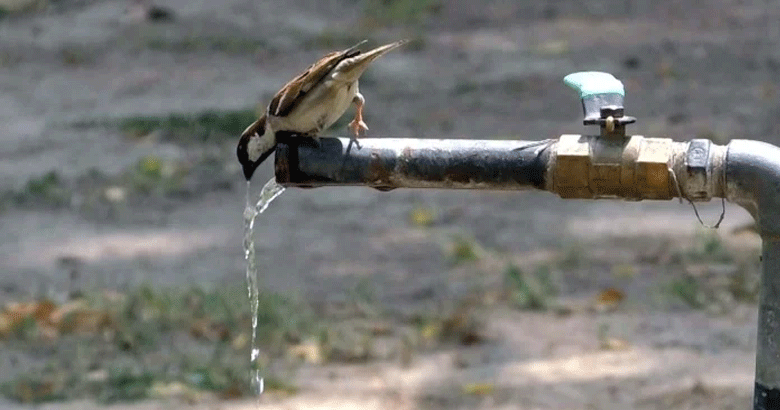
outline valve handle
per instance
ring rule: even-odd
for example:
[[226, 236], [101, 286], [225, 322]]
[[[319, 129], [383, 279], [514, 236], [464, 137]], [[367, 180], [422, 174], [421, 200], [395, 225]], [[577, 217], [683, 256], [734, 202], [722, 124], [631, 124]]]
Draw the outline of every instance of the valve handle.
[[635, 122], [635, 118], [623, 116], [623, 102], [625, 94], [624, 84], [609, 73], [593, 71], [578, 72], [567, 75], [563, 80], [566, 85], [577, 91], [582, 102], [584, 117], [583, 123], [586, 125], [603, 124], [605, 119], [611, 115], [618, 124], [623, 125]]
[[617, 80], [612, 74], [594, 71], [578, 72], [567, 75], [563, 78], [564, 83], [578, 92], [581, 99], [589, 98], [596, 95], [617, 94], [622, 97], [625, 95], [624, 87], [621, 81]]

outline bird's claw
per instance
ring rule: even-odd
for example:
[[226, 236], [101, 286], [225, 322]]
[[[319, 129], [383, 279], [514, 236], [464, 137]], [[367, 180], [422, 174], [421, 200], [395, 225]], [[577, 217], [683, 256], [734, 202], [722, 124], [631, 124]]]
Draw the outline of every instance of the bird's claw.
[[353, 133], [356, 139], [359, 136], [361, 131], [365, 132], [369, 130], [368, 126], [367, 125], [362, 119], [360, 120], [355, 119], [349, 123], [349, 127], [350, 129]]

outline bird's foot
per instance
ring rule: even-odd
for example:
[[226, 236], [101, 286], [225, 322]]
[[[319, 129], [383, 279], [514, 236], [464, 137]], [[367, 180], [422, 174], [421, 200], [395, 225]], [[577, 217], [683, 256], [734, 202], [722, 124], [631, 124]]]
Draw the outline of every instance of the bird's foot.
[[362, 116], [358, 115], [348, 125], [353, 134], [350, 138], [350, 144], [354, 143], [357, 148], [361, 150], [361, 146], [357, 139], [360, 135], [362, 130], [364, 132], [369, 130], [367, 124], [362, 120]]
[[367, 124], [363, 121], [361, 117], [358, 116], [349, 123], [348, 127], [352, 132], [355, 138], [360, 136], [361, 131], [364, 133], [369, 130]]

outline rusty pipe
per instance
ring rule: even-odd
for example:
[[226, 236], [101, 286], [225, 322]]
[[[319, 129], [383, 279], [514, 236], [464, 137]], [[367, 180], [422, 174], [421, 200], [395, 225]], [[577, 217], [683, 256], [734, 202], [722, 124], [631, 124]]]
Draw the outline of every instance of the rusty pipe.
[[696, 202], [723, 196], [722, 164], [726, 149], [707, 140], [675, 142], [670, 139], [633, 136], [622, 141], [594, 136], [564, 135], [557, 140], [530, 141], [510, 140], [456, 140], [393, 138], [361, 138], [359, 148], [347, 138], [321, 138], [318, 143], [293, 144], [286, 142], [278, 143], [275, 161], [276, 182], [288, 187], [367, 186], [382, 190], [401, 188], [479, 189], [505, 190], [545, 189], [564, 198], [623, 198], [628, 200], [686, 198]]
[[275, 174], [277, 182], [285, 186], [310, 187], [356, 185], [372, 187], [381, 190], [401, 188], [488, 189], [501, 190], [543, 189], [551, 141], [540, 141], [534, 142], [511, 140], [492, 141], [472, 140], [448, 140], [397, 138], [367, 138], [359, 140], [360, 148], [345, 138], [321, 138], [318, 146], [313, 143], [298, 145], [278, 143], [275, 159]]

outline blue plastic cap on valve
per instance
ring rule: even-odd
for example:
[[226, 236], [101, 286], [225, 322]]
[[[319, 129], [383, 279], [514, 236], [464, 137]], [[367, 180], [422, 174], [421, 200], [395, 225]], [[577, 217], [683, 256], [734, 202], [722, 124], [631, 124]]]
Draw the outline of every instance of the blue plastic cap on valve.
[[563, 80], [565, 84], [577, 91], [582, 103], [584, 116], [583, 123], [587, 125], [603, 124], [608, 115], [618, 119], [618, 125], [624, 125], [634, 122], [635, 118], [623, 115], [623, 102], [625, 94], [624, 84], [609, 73], [593, 71], [578, 72], [567, 75]]
[[565, 84], [574, 89], [578, 92], [581, 99], [586, 99], [592, 96], [610, 94], [617, 94], [621, 96], [625, 96], [625, 90], [622, 82], [617, 79], [611, 74], [603, 72], [591, 71], [585, 72], [578, 72], [567, 75], [563, 80]]

